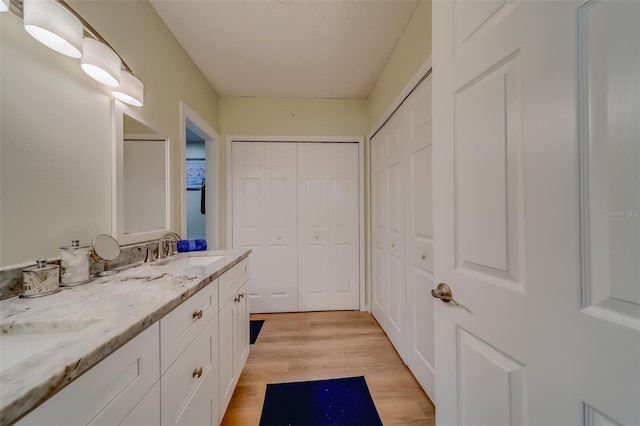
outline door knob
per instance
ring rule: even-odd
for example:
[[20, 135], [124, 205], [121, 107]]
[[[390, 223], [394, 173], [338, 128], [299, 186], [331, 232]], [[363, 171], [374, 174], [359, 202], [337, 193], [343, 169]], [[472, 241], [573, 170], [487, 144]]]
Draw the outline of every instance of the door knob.
[[451, 290], [449, 286], [445, 283], [439, 283], [436, 289], [431, 289], [431, 293], [433, 297], [441, 300], [446, 303], [452, 302], [456, 305], [460, 305], [453, 299]]
[[318, 235], [315, 235], [314, 238], [315, 239], [317, 240], [319, 237]]

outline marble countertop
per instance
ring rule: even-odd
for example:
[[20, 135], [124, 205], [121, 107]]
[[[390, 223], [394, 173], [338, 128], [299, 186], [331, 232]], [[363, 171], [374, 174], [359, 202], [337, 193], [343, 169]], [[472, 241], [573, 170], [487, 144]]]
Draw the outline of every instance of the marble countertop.
[[202, 266], [191, 266], [180, 260], [188, 254], [177, 254], [170, 262], [134, 265], [108, 277], [98, 277], [88, 284], [67, 288], [55, 294], [33, 299], [15, 298], [0, 302], [0, 332], [5, 336], [33, 336], [32, 341], [52, 333], [62, 333], [63, 337], [45, 349], [15, 362], [0, 371], [0, 424], [9, 424], [23, 416], [157, 321], [177, 306], [249, 255], [250, 251], [243, 249], [231, 251], [211, 251], [190, 253], [191, 256], [215, 255], [224, 256], [221, 260]]

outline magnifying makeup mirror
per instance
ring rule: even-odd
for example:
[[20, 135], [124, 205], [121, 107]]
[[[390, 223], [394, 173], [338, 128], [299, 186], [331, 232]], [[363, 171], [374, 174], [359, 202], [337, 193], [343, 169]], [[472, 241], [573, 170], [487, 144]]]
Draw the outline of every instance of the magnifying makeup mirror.
[[108, 261], [109, 262], [117, 258], [120, 254], [120, 246], [116, 239], [110, 235], [106, 234], [100, 234], [93, 239], [91, 246], [91, 255], [96, 262], [104, 264], [104, 270], [96, 274], [98, 276], [106, 276], [115, 274], [119, 271], [110, 268]]

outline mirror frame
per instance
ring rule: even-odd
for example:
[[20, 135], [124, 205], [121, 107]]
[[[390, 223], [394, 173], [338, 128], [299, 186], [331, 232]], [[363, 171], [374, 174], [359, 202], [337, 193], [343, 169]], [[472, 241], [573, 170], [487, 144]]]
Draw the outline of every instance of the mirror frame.
[[124, 173], [123, 169], [124, 143], [124, 114], [136, 120], [150, 129], [155, 129], [135, 112], [113, 98], [111, 101], [112, 121], [112, 233], [120, 244], [124, 245], [151, 241], [159, 238], [171, 229], [171, 181], [170, 158], [170, 139], [166, 136], [158, 133], [154, 136], [165, 141], [165, 161], [166, 179], [165, 186], [166, 190], [165, 203], [165, 229], [148, 231], [130, 234], [125, 234], [124, 229]]

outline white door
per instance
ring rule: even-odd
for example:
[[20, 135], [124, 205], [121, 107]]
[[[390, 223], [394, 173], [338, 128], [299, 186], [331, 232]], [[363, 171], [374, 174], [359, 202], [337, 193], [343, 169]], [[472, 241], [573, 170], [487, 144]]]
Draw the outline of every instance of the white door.
[[251, 248], [252, 254], [250, 273], [250, 309], [252, 313], [267, 312], [291, 312], [297, 310], [297, 238], [296, 153], [296, 143], [233, 142], [232, 146], [233, 204], [233, 246]]
[[335, 310], [353, 310], [359, 308], [359, 234], [358, 155], [357, 144], [341, 143], [299, 143], [298, 148], [298, 299], [298, 311]]
[[640, 142], [640, 49], [640, 2], [596, 1], [439, 1], [433, 3], [434, 206], [435, 282], [448, 283], [459, 306], [441, 302], [436, 303], [437, 424], [640, 425]]
[[396, 113], [403, 115], [408, 129], [405, 152], [406, 165], [402, 167], [404, 174], [403, 181], [407, 182], [406, 195], [404, 202], [406, 225], [406, 304], [407, 326], [407, 364], [413, 374], [431, 399], [435, 401], [434, 300], [429, 293], [433, 287], [433, 214], [431, 164], [432, 151], [431, 86], [430, 75], [415, 89]]
[[402, 114], [395, 114], [371, 140], [372, 158], [372, 219], [373, 226], [372, 243], [373, 250], [372, 259], [373, 264], [372, 279], [372, 312], [402, 358], [406, 362], [406, 309], [404, 194], [406, 189], [402, 182], [402, 168], [403, 146], [402, 141], [406, 140], [407, 130], [406, 122]]

